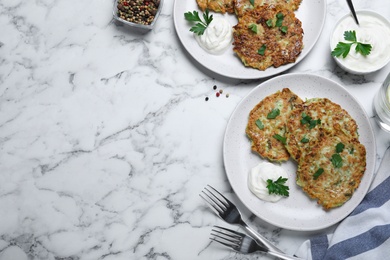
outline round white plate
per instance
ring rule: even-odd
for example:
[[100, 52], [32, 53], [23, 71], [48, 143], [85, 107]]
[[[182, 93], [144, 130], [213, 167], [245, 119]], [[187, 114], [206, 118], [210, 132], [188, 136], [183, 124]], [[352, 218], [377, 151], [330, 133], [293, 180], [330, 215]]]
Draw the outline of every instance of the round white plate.
[[[196, 0], [175, 0], [174, 4], [173, 13], [174, 24], [179, 38], [184, 47], [193, 58], [206, 68], [220, 75], [232, 78], [241, 79], [255, 79], [269, 77], [280, 73], [292, 67], [301, 61], [310, 51], [317, 41], [321, 33], [325, 21], [326, 11], [326, 0], [303, 0], [300, 7], [296, 12], [296, 16], [301, 20], [304, 32], [304, 36], [303, 41], [304, 47], [296, 62], [281, 66], [277, 68], [271, 67], [263, 71], [251, 68], [245, 67], [241, 61], [233, 51], [233, 46], [221, 55], [213, 55], [208, 53], [200, 47], [194, 37], [193, 33], [189, 31], [192, 25], [191, 23], [185, 20], [183, 13], [197, 11], [202, 14], [197, 5]], [[225, 14], [211, 13], [215, 16], [224, 16], [233, 26], [237, 24], [237, 19], [235, 15], [231, 14]]]
[[[375, 166], [376, 146], [373, 132], [367, 114], [355, 98], [349, 94], [347, 90], [337, 83], [319, 76], [304, 74], [288, 74], [273, 78], [261, 84], [252, 90], [238, 105], [229, 120], [225, 134], [223, 152], [225, 167], [228, 179], [234, 191], [246, 207], [258, 217], [276, 226], [291, 230], [308, 231], [319, 230], [330, 226], [340, 221], [353, 211], [356, 206], [361, 202], [368, 190], [374, 175]], [[342, 106], [357, 121], [360, 141], [366, 147], [367, 157], [367, 167], [359, 188], [355, 192], [351, 199], [342, 206], [325, 212], [315, 201], [310, 199], [295, 183], [297, 164], [292, 159], [280, 165], [288, 172], [289, 180], [290, 196], [275, 203], [262, 201], [252, 194], [248, 187], [247, 182], [249, 171], [260, 162], [264, 160], [251, 150], [250, 141], [245, 132], [249, 114], [253, 107], [267, 96], [287, 87], [302, 99], [318, 97], [328, 98], [332, 101]]]

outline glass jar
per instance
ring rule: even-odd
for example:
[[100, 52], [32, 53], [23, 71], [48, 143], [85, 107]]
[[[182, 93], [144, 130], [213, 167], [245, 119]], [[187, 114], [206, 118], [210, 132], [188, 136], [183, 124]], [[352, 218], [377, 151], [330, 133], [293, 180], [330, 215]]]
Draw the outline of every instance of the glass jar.
[[390, 72], [387, 77], [383, 83], [377, 94], [375, 95], [373, 105], [375, 118], [380, 127], [387, 132], [390, 133]]

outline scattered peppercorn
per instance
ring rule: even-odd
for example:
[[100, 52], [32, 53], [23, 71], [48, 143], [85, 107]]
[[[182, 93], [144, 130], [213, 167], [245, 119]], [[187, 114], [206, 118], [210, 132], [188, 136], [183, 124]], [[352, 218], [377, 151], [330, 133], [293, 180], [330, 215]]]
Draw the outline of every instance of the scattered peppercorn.
[[215, 86], [214, 84], [213, 89], [216, 90], [217, 88], [216, 84]]
[[229, 97], [229, 93], [227, 93], [226, 96], [227, 99]]
[[208, 101], [210, 99], [207, 97], [206, 96], [205, 101]]
[[150, 25], [153, 21], [157, 12], [161, 0], [119, 0], [117, 6], [118, 11], [117, 16], [126, 21], [139, 24], [146, 25]]
[[216, 97], [219, 97], [220, 95], [220, 93], [218, 92], [216, 92]]
[[223, 92], [222, 88], [221, 90], [220, 88], [219, 93], [222, 94]]

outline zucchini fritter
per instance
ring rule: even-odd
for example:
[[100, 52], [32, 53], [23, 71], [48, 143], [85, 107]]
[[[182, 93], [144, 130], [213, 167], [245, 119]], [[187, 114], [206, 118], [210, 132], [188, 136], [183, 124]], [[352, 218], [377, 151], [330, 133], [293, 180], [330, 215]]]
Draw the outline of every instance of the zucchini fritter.
[[304, 102], [288, 88], [284, 89], [266, 97], [257, 104], [251, 111], [246, 129], [246, 133], [251, 140], [251, 149], [265, 158], [279, 162], [288, 160], [290, 155], [298, 164], [296, 175], [296, 182], [309, 197], [316, 200], [326, 210], [340, 206], [350, 199], [354, 192], [359, 186], [366, 168], [366, 148], [359, 142], [358, 127], [356, 121], [339, 105], [326, 98], [315, 98], [309, 99]]
[[295, 17], [294, 12], [279, 5], [272, 6], [268, 5], [263, 5], [245, 13], [242, 17], [239, 18], [238, 24], [233, 27], [234, 46], [233, 50], [241, 60], [245, 66], [252, 67], [260, 70], [264, 70], [271, 66], [278, 67], [285, 64], [295, 62], [298, 56], [301, 52], [303, 48], [303, 31], [301, 21]]
[[304, 152], [311, 150], [313, 145], [325, 135], [343, 135], [349, 138], [358, 138], [357, 125], [356, 121], [350, 116], [348, 112], [335, 103], [326, 98], [314, 98], [306, 101], [302, 105], [297, 106], [295, 110], [291, 112], [286, 124], [286, 148], [294, 160], [298, 161]]
[[[364, 146], [356, 139], [351, 139], [344, 136], [324, 136], [321, 140], [314, 145], [308, 153], [306, 153], [300, 158], [297, 173], [297, 184], [312, 198], [317, 200], [318, 204], [322, 205], [326, 210], [343, 205], [347, 201], [349, 200], [360, 183], [366, 168], [366, 151]], [[337, 151], [340, 144], [343, 151]]]
[[237, 16], [240, 17], [247, 11], [253, 10], [256, 7], [266, 5], [273, 6], [277, 5], [281, 5], [285, 7], [287, 9], [294, 11], [298, 9], [302, 0], [254, 0], [254, 5], [250, 4], [250, 0], [235, 0], [234, 3], [234, 10]]
[[251, 140], [251, 148], [261, 156], [270, 160], [279, 162], [289, 160], [289, 154], [284, 146], [283, 141], [277, 139], [279, 135], [282, 140], [285, 135], [285, 123], [291, 110], [293, 110], [297, 104], [301, 104], [303, 101], [295, 94], [287, 88], [284, 89], [266, 97], [251, 110], [246, 130], [246, 134]]
[[234, 13], [234, 0], [197, 0], [198, 5], [201, 10], [204, 11], [207, 9], [208, 9], [211, 11], [222, 13]]

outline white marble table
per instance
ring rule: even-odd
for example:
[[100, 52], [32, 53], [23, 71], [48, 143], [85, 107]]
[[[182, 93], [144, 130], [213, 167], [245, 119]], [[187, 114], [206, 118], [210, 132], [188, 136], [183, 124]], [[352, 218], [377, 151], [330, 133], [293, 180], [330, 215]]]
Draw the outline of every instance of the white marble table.
[[[187, 53], [177, 38], [172, 19], [173, 0], [166, 0], [157, 26], [149, 34], [138, 34], [115, 24], [112, 18], [112, 0], [78, 1], [73, 0], [43, 1], [2, 0], [0, 6], [0, 259], [269, 259], [263, 255], [242, 256], [208, 241], [212, 224], [225, 224], [213, 215], [198, 195], [206, 184], [212, 184], [237, 203], [252, 226], [288, 253], [293, 253], [303, 241], [316, 234], [278, 229], [251, 215], [236, 198], [225, 175], [222, 154], [223, 135], [229, 117], [240, 100], [263, 80], [241, 81], [220, 77], [197, 64]], [[372, 99], [390, 69], [390, 65], [378, 72], [363, 76], [351, 75], [341, 70], [330, 57], [328, 42], [330, 31], [336, 20], [348, 12], [346, 1], [328, 0], [326, 22], [318, 43], [304, 60], [286, 73], [311, 73], [329, 78], [344, 85], [361, 103], [370, 117], [376, 135], [378, 163], [390, 141], [390, 136], [381, 131], [373, 121]], [[390, 18], [390, 5], [388, 1], [374, 1], [354, 0], [356, 9], [370, 9]], [[214, 84], [231, 96], [215, 98]], [[331, 228], [320, 232], [331, 232]]]

